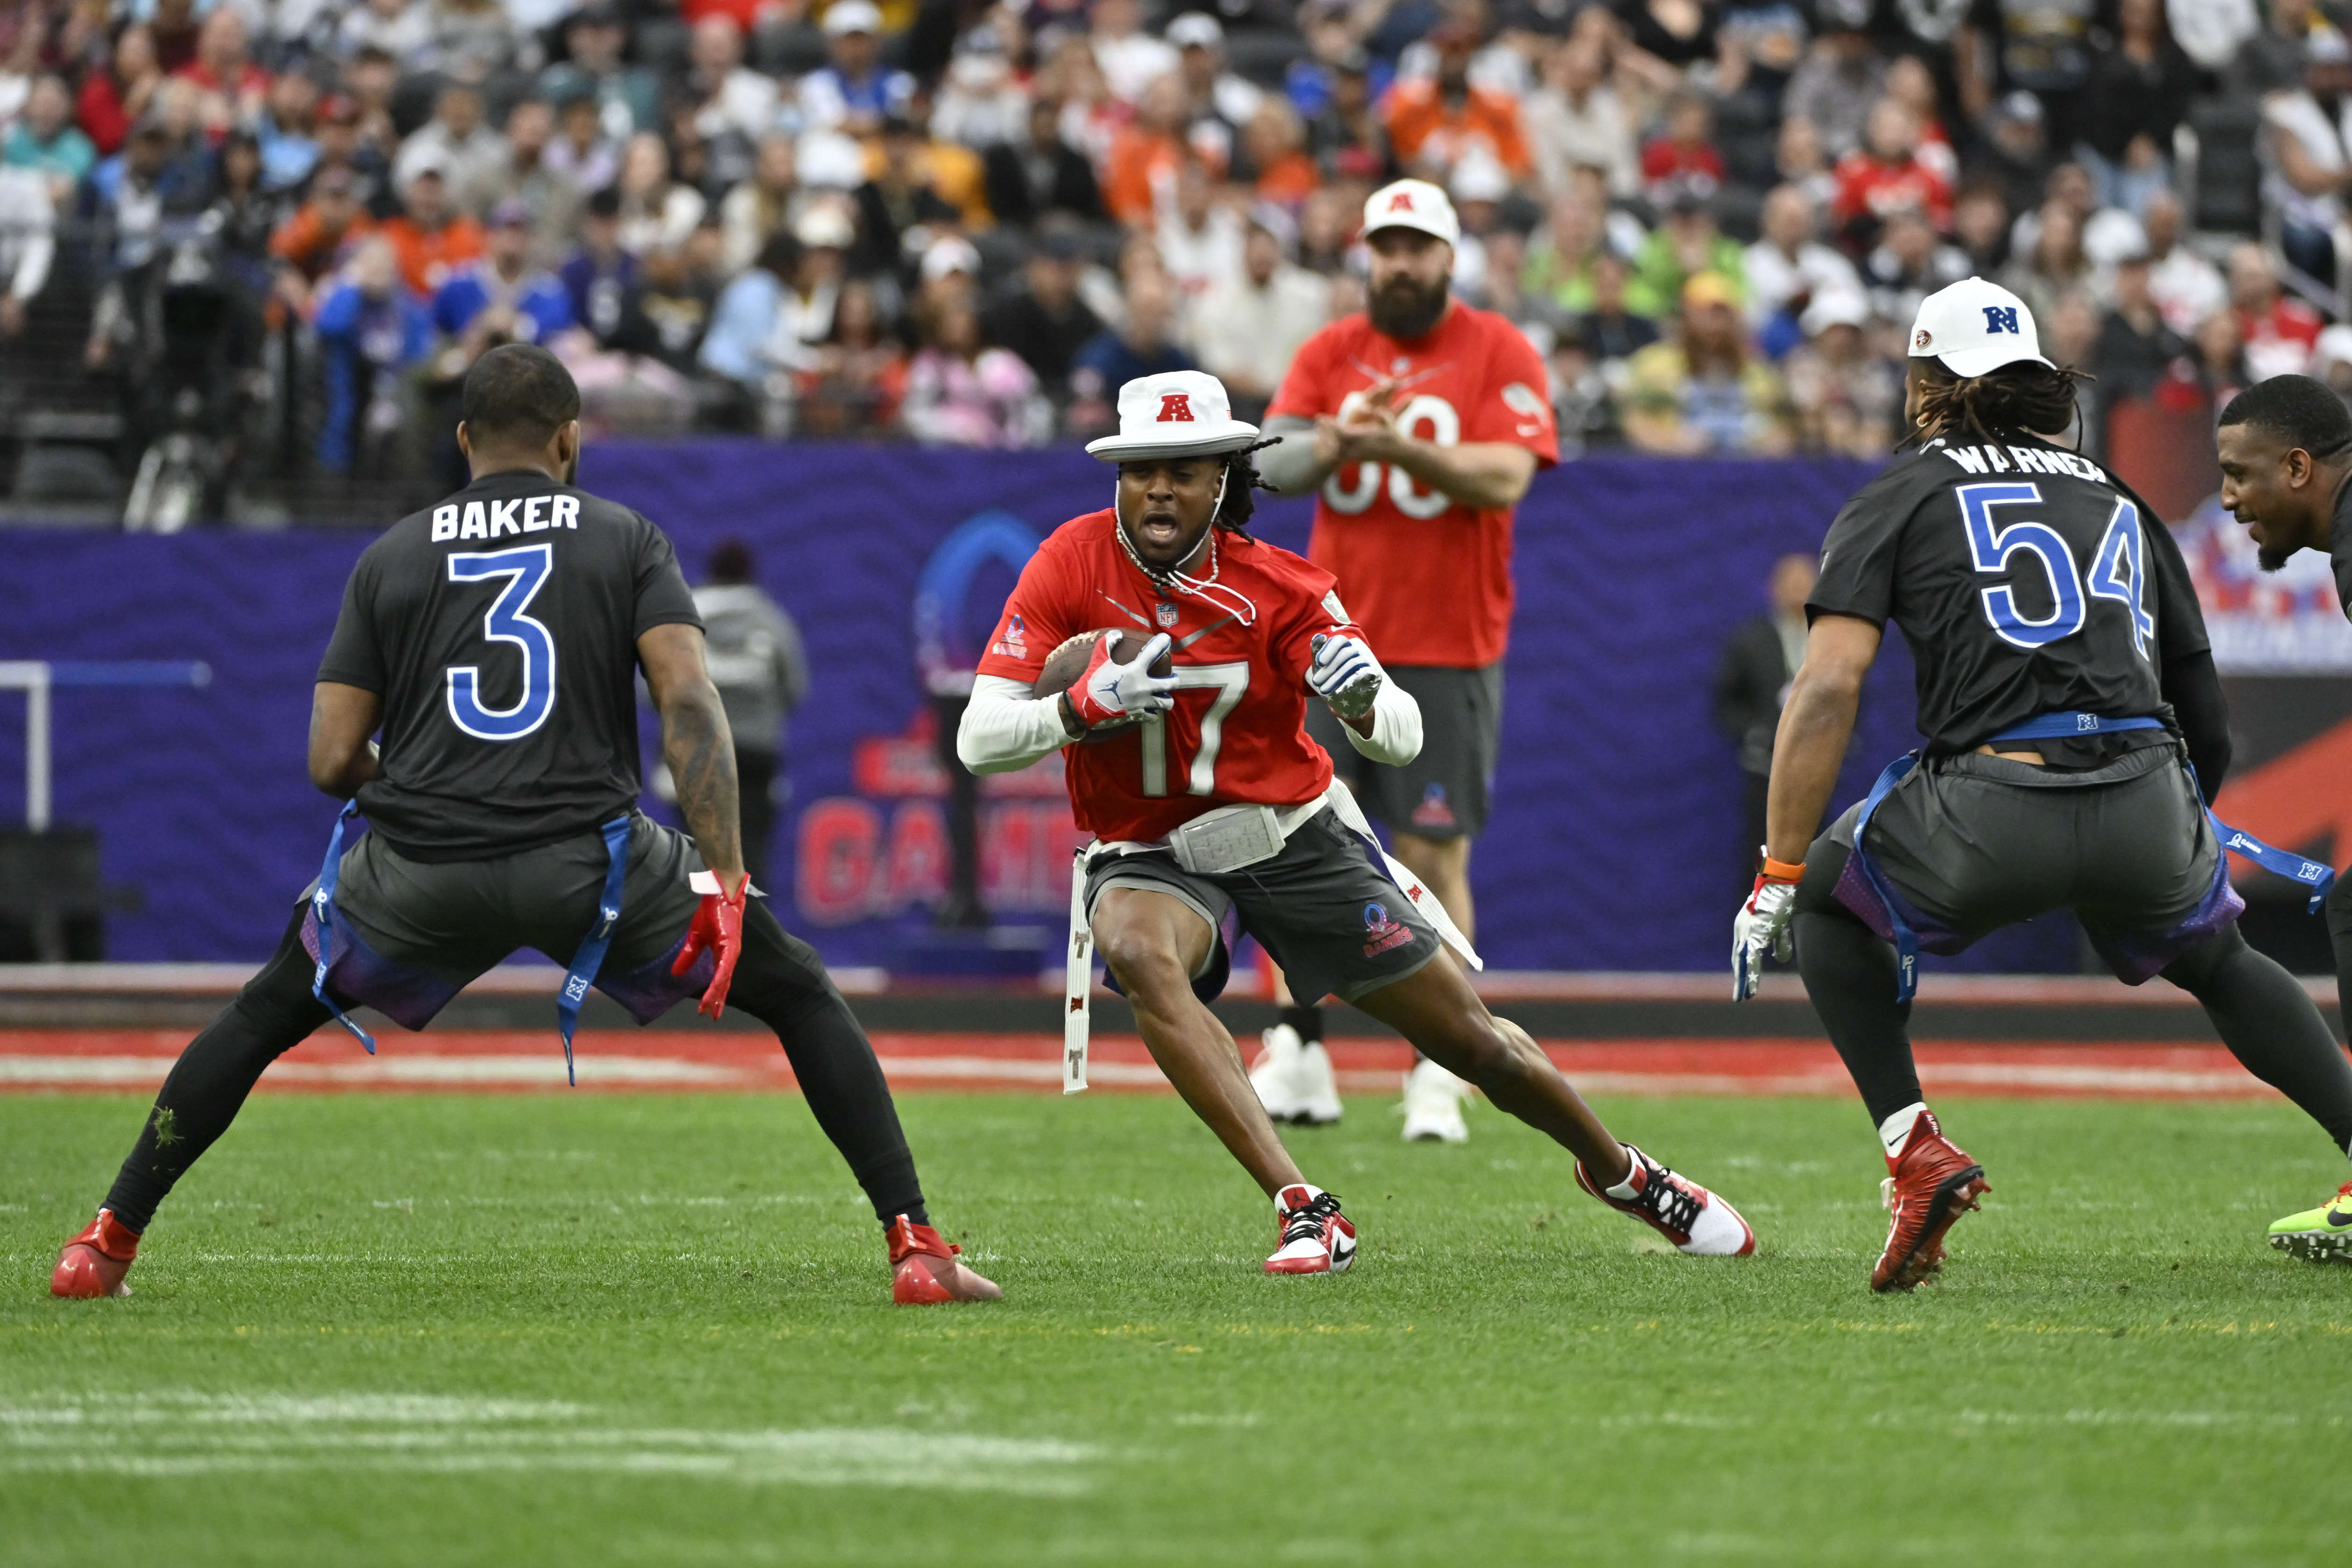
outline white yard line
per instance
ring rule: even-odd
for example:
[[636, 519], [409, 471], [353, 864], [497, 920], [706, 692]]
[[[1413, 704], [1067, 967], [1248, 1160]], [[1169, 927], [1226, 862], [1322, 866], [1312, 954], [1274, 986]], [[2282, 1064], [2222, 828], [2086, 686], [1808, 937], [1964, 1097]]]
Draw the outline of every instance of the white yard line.
[[66, 1395], [0, 1405], [0, 1473], [86, 1473], [164, 1477], [314, 1470], [445, 1473], [569, 1471], [698, 1478], [754, 1485], [918, 1487], [1036, 1496], [1073, 1496], [1090, 1489], [1103, 1449], [1089, 1444], [896, 1428], [728, 1429], [592, 1423], [595, 1408], [567, 1404], [385, 1394], [223, 1396], [166, 1393], [137, 1395]]

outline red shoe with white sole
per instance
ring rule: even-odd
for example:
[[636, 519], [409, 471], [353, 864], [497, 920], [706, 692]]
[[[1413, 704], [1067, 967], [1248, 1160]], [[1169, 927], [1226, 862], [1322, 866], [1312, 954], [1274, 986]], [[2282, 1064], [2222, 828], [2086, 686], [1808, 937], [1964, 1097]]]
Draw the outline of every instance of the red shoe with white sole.
[[1981, 1166], [1942, 1135], [1933, 1113], [1923, 1109], [1917, 1113], [1900, 1156], [1888, 1158], [1890, 1174], [1882, 1186], [1883, 1200], [1892, 1215], [1889, 1237], [1871, 1276], [1871, 1289], [1875, 1292], [1907, 1291], [1935, 1275], [1943, 1265], [1945, 1235], [1961, 1215], [1979, 1208], [1978, 1197], [1990, 1189]]
[[938, 1304], [954, 1301], [996, 1300], [1002, 1298], [1002, 1289], [960, 1261], [960, 1247], [946, 1241], [932, 1226], [912, 1224], [904, 1214], [892, 1220], [887, 1233], [894, 1275], [893, 1298], [898, 1304]]
[[1611, 1207], [1644, 1222], [1686, 1255], [1736, 1257], [1752, 1256], [1756, 1244], [1753, 1232], [1742, 1216], [1724, 1199], [1660, 1163], [1629, 1143], [1622, 1145], [1633, 1164], [1625, 1184], [1633, 1189], [1631, 1195], [1620, 1197], [1599, 1184], [1579, 1161], [1574, 1173], [1579, 1185]]
[[1339, 1197], [1308, 1184], [1297, 1184], [1282, 1188], [1274, 1201], [1278, 1232], [1277, 1250], [1263, 1266], [1269, 1274], [1308, 1275], [1343, 1272], [1352, 1264], [1357, 1248], [1356, 1229], [1342, 1213]]
[[94, 1299], [131, 1294], [124, 1279], [137, 1254], [140, 1236], [117, 1222], [110, 1209], [101, 1208], [89, 1226], [65, 1245], [54, 1268], [50, 1287], [53, 1296], [70, 1299]]

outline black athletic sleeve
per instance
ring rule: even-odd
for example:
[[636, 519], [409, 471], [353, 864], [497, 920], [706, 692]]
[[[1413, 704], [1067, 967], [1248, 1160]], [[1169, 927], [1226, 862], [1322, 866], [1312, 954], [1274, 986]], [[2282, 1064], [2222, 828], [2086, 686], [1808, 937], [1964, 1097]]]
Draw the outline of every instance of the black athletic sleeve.
[[1883, 626], [1892, 611], [1898, 543], [1916, 504], [1875, 482], [1853, 497], [1832, 521], [1824, 542], [1820, 576], [1806, 605], [1809, 622], [1826, 613], [1851, 616]]
[[635, 623], [631, 637], [639, 637], [656, 626], [684, 623], [702, 629], [703, 622], [697, 610], [670, 542], [659, 528], [639, 516], [643, 531], [636, 560]]
[[2156, 512], [2134, 496], [2144, 521], [2142, 531], [2155, 600], [2158, 656], [2164, 668], [2189, 655], [2210, 652], [2210, 642], [2189, 572], [2176, 539]]
[[382, 694], [388, 684], [382, 650], [373, 618], [376, 570], [373, 549], [356, 563], [347, 582], [339, 617], [316, 678], [320, 681], [348, 685]]
[[2209, 805], [2220, 793], [2231, 764], [2232, 751], [2226, 701], [2210, 650], [2201, 650], [2166, 661], [2161, 673], [2162, 691], [2181, 730], [2202, 793]]

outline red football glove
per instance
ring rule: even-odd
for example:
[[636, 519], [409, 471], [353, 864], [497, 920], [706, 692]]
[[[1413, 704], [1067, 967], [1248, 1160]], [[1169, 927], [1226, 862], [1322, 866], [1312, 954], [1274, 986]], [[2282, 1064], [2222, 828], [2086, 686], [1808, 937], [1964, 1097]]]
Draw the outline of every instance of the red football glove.
[[[702, 894], [684, 944], [671, 969], [674, 976], [685, 973], [706, 950], [715, 954], [715, 973], [697, 1009], [715, 1020], [720, 1019], [742, 946], [742, 927], [749, 889], [749, 874], [742, 874], [733, 893]], [[718, 877], [719, 887], [725, 889], [724, 877]]]

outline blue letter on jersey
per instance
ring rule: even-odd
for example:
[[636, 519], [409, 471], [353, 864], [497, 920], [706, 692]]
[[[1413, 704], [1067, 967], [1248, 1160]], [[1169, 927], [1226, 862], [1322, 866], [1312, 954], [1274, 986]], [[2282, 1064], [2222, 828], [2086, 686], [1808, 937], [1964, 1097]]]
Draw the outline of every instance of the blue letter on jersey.
[[2118, 498], [2110, 523], [2094, 556], [2088, 584], [2091, 596], [2120, 601], [2130, 613], [2135, 647], [2144, 659], [2148, 658], [2147, 641], [2157, 629], [2155, 616], [2146, 607], [2147, 587], [2142, 529], [2137, 509], [2129, 500]]
[[447, 557], [447, 574], [451, 582], [476, 582], [502, 577], [509, 580], [485, 616], [484, 635], [490, 640], [512, 643], [522, 650], [522, 693], [516, 706], [503, 710], [489, 710], [480, 701], [478, 666], [447, 668], [447, 706], [454, 722], [466, 733], [490, 742], [511, 742], [536, 731], [553, 710], [556, 688], [556, 649], [548, 627], [525, 613], [551, 569], [551, 546], [541, 543], [493, 552], [454, 553]]
[[1962, 485], [1957, 491], [1975, 570], [1980, 574], [2007, 573], [2011, 556], [2024, 551], [2039, 558], [2049, 580], [2053, 604], [2050, 615], [2040, 621], [2027, 619], [2019, 609], [2013, 587], [2007, 584], [1980, 590], [1981, 602], [1989, 623], [2001, 639], [2022, 649], [2034, 649], [2080, 631], [2085, 619], [2084, 599], [2076, 563], [2063, 538], [2045, 523], [2021, 521], [2000, 529], [1992, 522], [1991, 509], [2002, 505], [2040, 504], [2039, 488], [2027, 482]]

